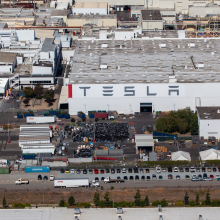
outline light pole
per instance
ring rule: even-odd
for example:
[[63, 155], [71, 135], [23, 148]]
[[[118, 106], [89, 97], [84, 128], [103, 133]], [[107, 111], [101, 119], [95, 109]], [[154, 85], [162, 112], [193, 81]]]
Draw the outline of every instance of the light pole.
[[44, 203], [44, 194], [43, 196], [43, 205]]

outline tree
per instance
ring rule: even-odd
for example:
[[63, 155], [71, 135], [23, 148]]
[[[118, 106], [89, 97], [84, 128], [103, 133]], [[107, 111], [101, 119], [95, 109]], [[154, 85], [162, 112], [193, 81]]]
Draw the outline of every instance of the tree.
[[43, 97], [45, 98], [46, 102], [50, 103], [53, 102], [54, 98], [54, 90], [50, 89], [52, 90], [47, 90], [44, 95]]
[[187, 191], [186, 192], [184, 198], [186, 206], [187, 205], [189, 204], [189, 197]]
[[198, 121], [197, 112], [195, 112], [192, 117], [191, 123], [190, 126], [191, 135], [198, 135]]
[[140, 206], [141, 197], [140, 192], [141, 191], [137, 190], [135, 197], [134, 195], [135, 202], [134, 200], [135, 206]]
[[73, 196], [70, 196], [68, 200], [68, 202], [69, 206], [73, 206], [75, 202], [75, 200]]
[[150, 205], [148, 196], [146, 196], [144, 202], [145, 202], [145, 206], [149, 206]]
[[23, 102], [25, 105], [26, 107], [29, 103], [29, 98], [25, 98], [23, 101]]
[[109, 207], [110, 203], [109, 196], [110, 193], [107, 191], [109, 190], [107, 190], [104, 197], [105, 201], [105, 206], [108, 207]]
[[27, 87], [23, 90], [25, 98], [32, 98], [34, 96], [34, 92], [32, 88], [31, 87]]
[[99, 193], [96, 189], [96, 191], [94, 195], [93, 201], [95, 205], [95, 206], [99, 206], [100, 200]]
[[200, 204], [199, 199], [199, 194], [197, 192], [195, 203], [195, 205], [199, 205]]
[[6, 202], [5, 195], [2, 202], [3, 209], [5, 206], [6, 208]]
[[206, 196], [205, 205], [210, 205], [211, 203], [210, 193], [208, 189]]
[[43, 94], [43, 86], [39, 83], [35, 86], [34, 91], [35, 95], [40, 96]]
[[64, 207], [65, 206], [65, 202], [63, 198], [63, 196], [59, 203], [59, 207]]

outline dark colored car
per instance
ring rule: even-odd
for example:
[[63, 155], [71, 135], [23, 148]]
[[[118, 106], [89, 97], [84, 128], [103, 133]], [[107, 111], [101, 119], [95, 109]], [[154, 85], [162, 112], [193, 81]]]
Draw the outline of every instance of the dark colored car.
[[157, 179], [156, 174], [153, 174], [152, 177], [152, 179], [156, 180]]
[[206, 173], [204, 173], [203, 176], [203, 178], [207, 178], [208, 177]]
[[137, 174], [135, 177], [135, 180], [139, 180], [139, 176]]
[[200, 172], [200, 168], [196, 168], [196, 172]]
[[60, 169], [62, 170], [59, 172], [64, 173], [65, 172], [64, 169]]
[[173, 178], [172, 174], [169, 174], [168, 177], [168, 179], [173, 179]]
[[77, 169], [77, 174], [80, 174], [81, 173], [80, 169]]
[[134, 168], [134, 173], [138, 173], [138, 168]]
[[181, 172], [184, 172], [184, 169], [183, 168], [179, 168], [180, 173]]
[[101, 177], [101, 181], [104, 181], [105, 177]]
[[102, 174], [104, 174], [104, 170], [102, 168], [100, 172]]
[[109, 173], [110, 172], [109, 169], [106, 169], [106, 173]]
[[206, 168], [204, 167], [202, 167], [202, 172], [206, 172]]
[[197, 176], [202, 179], [202, 175], [200, 174]]
[[185, 175], [185, 178], [189, 180], [190, 178], [190, 176], [189, 175]]
[[168, 167], [168, 172], [172, 172], [172, 167]]
[[147, 176], [146, 179], [149, 180], [152, 178], [149, 176]]
[[92, 169], [89, 169], [89, 174], [93, 174], [93, 173]]
[[180, 180], [180, 175], [177, 175], [176, 178], [178, 180]]
[[83, 169], [83, 174], [87, 174], [87, 170], [85, 169]]
[[99, 178], [97, 177], [95, 177], [95, 181], [98, 182], [99, 180]]
[[130, 168], [128, 168], [128, 173], [132, 173], [132, 169]]
[[159, 180], [162, 180], [163, 178], [163, 176], [161, 175], [159, 175]]
[[117, 169], [117, 173], [121, 173], [121, 170], [119, 169]]
[[124, 176], [124, 180], [128, 180], [128, 177], [126, 176]]
[[150, 171], [147, 167], [146, 172], [147, 173], [151, 172]]
[[145, 176], [141, 176], [141, 180], [145, 180]]
[[217, 171], [216, 167], [213, 167], [213, 172], [216, 172]]
[[45, 181], [49, 180], [48, 179], [48, 176], [44, 176], [43, 179]]
[[38, 175], [38, 180], [42, 180], [42, 176], [40, 175]]
[[121, 177], [119, 176], [117, 176], [117, 179], [121, 179]]
[[129, 178], [130, 180], [134, 180], [133, 176], [130, 176]]
[[115, 173], [115, 169], [111, 169], [111, 173], [114, 174]]
[[189, 168], [185, 168], [185, 172], [189, 172]]

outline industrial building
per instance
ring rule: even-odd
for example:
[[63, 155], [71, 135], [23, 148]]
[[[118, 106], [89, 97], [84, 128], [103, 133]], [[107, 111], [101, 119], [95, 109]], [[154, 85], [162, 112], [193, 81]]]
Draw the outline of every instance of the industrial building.
[[218, 95], [220, 91], [219, 61], [220, 57], [219, 52], [220, 43], [218, 39], [186, 39], [182, 37], [182, 31], [178, 32], [180, 38], [172, 39], [163, 39], [151, 38], [147, 39], [139, 38], [123, 40], [109, 39], [103, 40], [87, 38], [87, 40], [79, 39], [77, 43], [75, 52], [70, 64], [69, 72], [65, 74], [64, 85], [68, 85], [69, 111], [70, 115], [76, 115], [78, 111], [88, 112], [95, 109], [108, 110], [106, 111], [115, 110], [119, 113], [132, 114], [136, 112], [147, 112], [156, 113], [156, 111], [168, 111], [186, 108], [190, 108], [192, 111], [196, 111], [196, 106], [211, 106], [215, 105], [220, 106], [220, 101]]
[[[220, 122], [220, 106], [213, 106], [208, 107], [197, 107], [198, 117], [199, 132], [199, 136], [205, 138], [203, 139], [208, 139], [214, 137], [215, 139], [219, 139], [220, 137], [220, 130], [219, 126]], [[213, 105], [215, 105], [216, 102], [213, 102]]]

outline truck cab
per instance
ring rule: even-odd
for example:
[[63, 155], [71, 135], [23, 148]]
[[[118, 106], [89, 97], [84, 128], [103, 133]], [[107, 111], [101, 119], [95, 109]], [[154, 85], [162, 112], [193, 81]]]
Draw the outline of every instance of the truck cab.
[[100, 187], [100, 186], [99, 182], [97, 182], [94, 180], [93, 179], [91, 186], [92, 187]]

